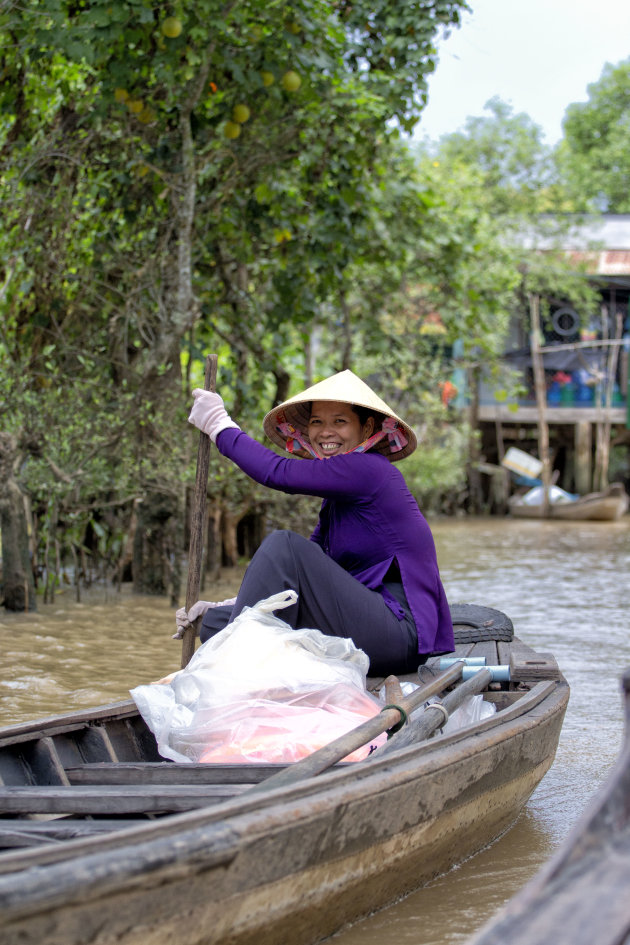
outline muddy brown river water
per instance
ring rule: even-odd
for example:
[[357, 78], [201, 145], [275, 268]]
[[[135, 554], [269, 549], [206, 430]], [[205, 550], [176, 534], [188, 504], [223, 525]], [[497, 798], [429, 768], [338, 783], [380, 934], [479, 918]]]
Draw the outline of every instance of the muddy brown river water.
[[[628, 574], [630, 570], [630, 515], [618, 523], [561, 523], [491, 519], [431, 521], [443, 579], [450, 602], [466, 601], [495, 607], [510, 614], [519, 637], [540, 650], [553, 652], [571, 687], [571, 697], [555, 762], [513, 827], [489, 848], [397, 904], [337, 934], [334, 945], [456, 945], [462, 943], [532, 876], [565, 836], [616, 759], [624, 733], [619, 675], [630, 662], [630, 608], [628, 604]], [[171, 639], [175, 616], [166, 601], [97, 588], [77, 604], [69, 590], [33, 615], [0, 614], [0, 725], [126, 698], [130, 688], [179, 668], [179, 644]], [[239, 572], [226, 572], [215, 589], [206, 588], [203, 596], [223, 598], [235, 590]]]

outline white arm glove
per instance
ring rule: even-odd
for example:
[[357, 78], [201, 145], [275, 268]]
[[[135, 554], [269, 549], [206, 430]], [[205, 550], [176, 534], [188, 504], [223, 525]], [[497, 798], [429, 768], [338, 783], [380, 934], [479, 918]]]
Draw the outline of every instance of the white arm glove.
[[233, 606], [237, 598], [232, 598], [217, 602], [205, 601], [201, 600], [192, 605], [188, 612], [183, 608], [177, 609], [175, 617], [177, 630], [172, 639], [181, 639], [186, 629], [199, 617], [203, 616], [209, 609], [224, 606]]
[[188, 421], [210, 437], [211, 441], [216, 444], [216, 437], [223, 430], [229, 428], [240, 429], [239, 425], [232, 421], [225, 408], [222, 398], [216, 393], [201, 389], [194, 389], [193, 393], [194, 401]]

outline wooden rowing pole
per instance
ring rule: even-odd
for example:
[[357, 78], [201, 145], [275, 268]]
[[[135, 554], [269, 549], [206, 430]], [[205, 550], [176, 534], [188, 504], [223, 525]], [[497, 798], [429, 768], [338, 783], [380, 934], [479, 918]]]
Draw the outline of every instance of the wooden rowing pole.
[[[198, 450], [196, 476], [192, 507], [188, 568], [188, 575], [185, 606], [187, 611], [199, 600], [201, 581], [201, 572], [206, 521], [207, 488], [211, 437], [200, 431]], [[186, 666], [194, 653], [199, 619], [185, 629], [182, 642], [181, 669]], [[215, 391], [218, 359], [216, 354], [209, 354], [206, 360], [204, 386], [205, 390]]]

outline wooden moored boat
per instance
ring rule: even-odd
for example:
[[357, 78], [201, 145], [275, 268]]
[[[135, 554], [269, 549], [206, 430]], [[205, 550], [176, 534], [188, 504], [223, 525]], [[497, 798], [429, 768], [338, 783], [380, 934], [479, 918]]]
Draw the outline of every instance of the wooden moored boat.
[[622, 485], [618, 484], [612, 484], [607, 491], [590, 493], [566, 502], [551, 502], [548, 506], [548, 514], [544, 515], [542, 504], [528, 504], [519, 496], [512, 496], [508, 501], [509, 510], [512, 516], [520, 518], [540, 519], [547, 518], [552, 520], [573, 521], [617, 521], [628, 511], [629, 498]]
[[[554, 759], [569, 692], [553, 657], [528, 648], [484, 609], [464, 606], [454, 609], [458, 657], [487, 660], [485, 669], [457, 662], [446, 669], [435, 659], [419, 672], [420, 689], [404, 697], [394, 688], [387, 693], [389, 706], [354, 732], [291, 766], [177, 764], [159, 759], [153, 737], [131, 702], [0, 729], [0, 942], [4, 945], [109, 945], [171, 945], [272, 945], [313, 943], [413, 889], [481, 849], [509, 827]], [[490, 718], [440, 735], [445, 716], [474, 691], [497, 708]], [[376, 726], [392, 731], [417, 704], [422, 708], [362, 763], [340, 763], [352, 738], [369, 744]], [[441, 695], [441, 706], [422, 709], [428, 697]], [[372, 689], [385, 681], [369, 680]]]
[[580, 945], [619, 945], [630, 941], [630, 903], [627, 896], [630, 883], [630, 810], [628, 802], [630, 795], [630, 670], [623, 677], [625, 700], [625, 741], [617, 763], [557, 852], [530, 882], [470, 941], [469, 945]]

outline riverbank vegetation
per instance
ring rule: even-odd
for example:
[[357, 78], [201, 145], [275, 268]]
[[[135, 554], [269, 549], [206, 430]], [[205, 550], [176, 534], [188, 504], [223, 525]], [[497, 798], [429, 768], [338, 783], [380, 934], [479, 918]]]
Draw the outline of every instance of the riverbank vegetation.
[[[260, 0], [158, 4], [145, 0], [36, 0], [26, 5], [10, 1], [0, 7], [0, 207], [0, 515], [4, 607], [34, 610], [38, 591], [49, 601], [64, 574], [79, 587], [96, 579], [133, 581], [135, 590], [180, 599], [197, 436], [186, 422], [191, 388], [202, 383], [205, 354], [219, 353], [219, 388], [233, 417], [255, 436], [269, 407], [319, 377], [349, 367], [372, 383], [419, 431], [423, 447], [405, 463], [405, 475], [425, 509], [435, 512], [465, 511], [476, 437], [447, 395], [454, 369], [467, 376], [496, 367], [511, 313], [522, 298], [551, 284], [567, 298], [588, 300], [588, 287], [556, 257], [526, 253], [517, 235], [541, 213], [582, 209], [601, 199], [605, 180], [591, 194], [582, 185], [593, 149], [582, 142], [592, 116], [575, 110], [557, 160], [544, 149], [537, 126], [495, 101], [490, 114], [437, 144], [413, 144], [440, 44], [466, 5], [458, 0], [386, 3], [307, 0], [276, 4]], [[210, 474], [206, 570], [247, 558], [270, 523], [307, 528], [304, 502], [268, 494], [227, 468], [213, 450]]]

